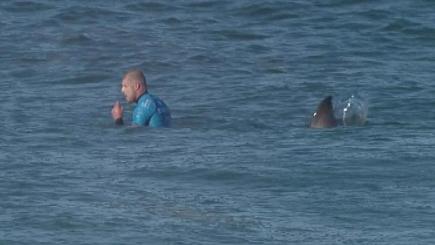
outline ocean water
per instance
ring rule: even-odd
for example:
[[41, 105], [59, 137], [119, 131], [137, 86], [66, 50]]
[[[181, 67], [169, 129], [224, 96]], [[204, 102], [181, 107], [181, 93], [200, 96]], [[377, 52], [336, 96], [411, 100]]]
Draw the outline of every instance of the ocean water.
[[[333, 244], [435, 244], [435, 116], [434, 112], [435, 2], [427, 0], [404, 1], [338, 0], [246, 1], [207, 0], [151, 1], [125, 0], [68, 1], [36, 0], [19, 1], [5, 0], [0, 3], [0, 105], [0, 244]], [[110, 114], [113, 101], [122, 99], [120, 84], [122, 74], [133, 66], [144, 70], [152, 93], [162, 98], [171, 108], [174, 125], [168, 129], [114, 127]], [[306, 127], [318, 103], [327, 95], [344, 98], [356, 93], [368, 101], [368, 125], [315, 130]], [[133, 107], [123, 102], [127, 123]]]

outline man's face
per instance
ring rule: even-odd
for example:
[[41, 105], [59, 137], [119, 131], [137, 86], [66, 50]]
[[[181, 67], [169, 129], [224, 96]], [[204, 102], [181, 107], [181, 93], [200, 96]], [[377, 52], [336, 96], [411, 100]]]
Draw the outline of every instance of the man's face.
[[136, 98], [136, 92], [134, 84], [132, 81], [125, 79], [124, 80], [123, 78], [121, 91], [125, 97], [126, 101], [129, 103], [135, 102]]

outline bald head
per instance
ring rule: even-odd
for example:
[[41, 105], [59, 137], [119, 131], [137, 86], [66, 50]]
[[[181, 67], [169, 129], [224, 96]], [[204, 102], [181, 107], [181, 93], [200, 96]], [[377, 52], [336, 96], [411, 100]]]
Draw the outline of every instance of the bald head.
[[124, 74], [123, 79], [124, 80], [128, 80], [126, 81], [140, 83], [146, 86], [146, 80], [143, 72], [141, 71], [143, 70], [135, 69], [131, 69]]
[[145, 77], [142, 71], [138, 69], [134, 69], [127, 71], [124, 75], [122, 81], [122, 91], [124, 95], [126, 98], [127, 102], [135, 102], [141, 95], [147, 91], [147, 86], [146, 82]]

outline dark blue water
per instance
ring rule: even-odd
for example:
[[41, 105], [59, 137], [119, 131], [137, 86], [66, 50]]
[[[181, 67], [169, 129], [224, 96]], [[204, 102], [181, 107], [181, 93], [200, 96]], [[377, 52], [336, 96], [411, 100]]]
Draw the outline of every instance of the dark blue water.
[[[161, 1], [30, 1], [1, 1], [0, 6], [0, 118], [0, 244], [430, 244], [435, 242], [435, 152], [434, 76], [435, 46], [435, 3], [427, 0], [405, 1], [336, 0], [308, 1], [215, 1], [211, 0]], [[115, 127], [110, 116], [111, 104], [122, 97], [120, 90], [121, 75], [130, 67], [140, 67], [146, 74], [151, 92], [162, 98], [171, 108], [174, 124], [171, 129], [125, 128]], [[352, 94], [361, 94], [368, 102], [369, 110], [367, 126], [316, 130], [306, 128], [309, 118], [322, 98], [328, 95], [344, 98]], [[128, 122], [132, 107], [124, 103]]]

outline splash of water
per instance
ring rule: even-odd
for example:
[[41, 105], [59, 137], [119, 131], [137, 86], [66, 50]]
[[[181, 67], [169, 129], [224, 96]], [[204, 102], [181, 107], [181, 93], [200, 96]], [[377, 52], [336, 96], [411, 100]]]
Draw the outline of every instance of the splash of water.
[[338, 120], [345, 126], [361, 126], [367, 124], [368, 108], [368, 103], [366, 99], [361, 96], [353, 94], [349, 97], [336, 103], [335, 110], [335, 115]]

